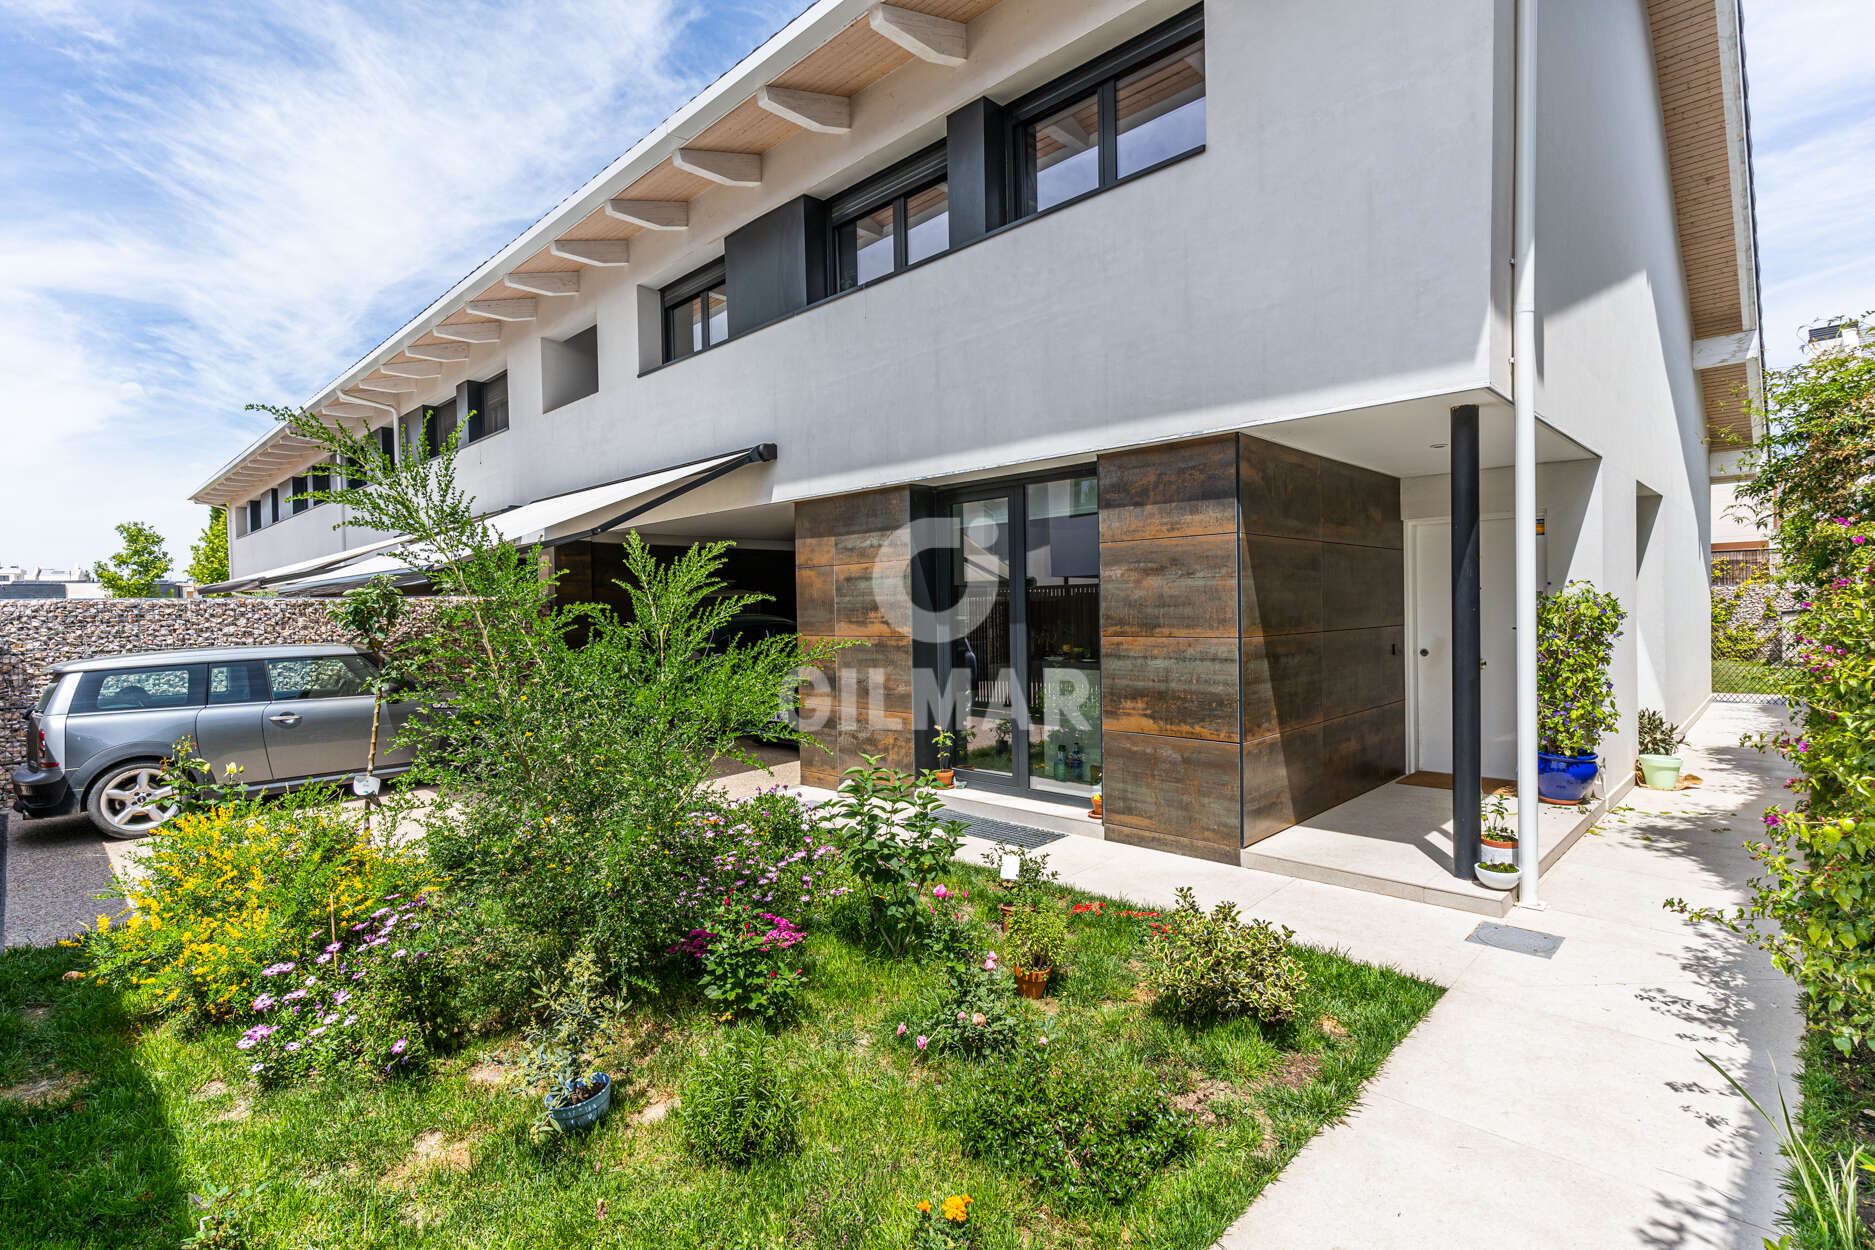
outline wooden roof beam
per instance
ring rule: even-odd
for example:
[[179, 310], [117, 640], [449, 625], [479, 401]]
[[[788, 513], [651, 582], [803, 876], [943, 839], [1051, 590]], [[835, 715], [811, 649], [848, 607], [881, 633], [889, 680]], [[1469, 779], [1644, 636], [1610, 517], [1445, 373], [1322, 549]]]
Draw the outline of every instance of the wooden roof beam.
[[537, 295], [558, 296], [578, 294], [582, 277], [578, 270], [570, 271], [538, 272], [511, 272], [503, 278], [504, 283], [513, 288], [530, 292]]
[[608, 267], [625, 266], [629, 260], [629, 240], [598, 239], [594, 240], [558, 240], [549, 244], [549, 252], [554, 256], [591, 266]]
[[749, 187], [760, 186], [762, 173], [762, 156], [758, 153], [745, 153], [689, 148], [682, 148], [673, 153], [671, 160], [674, 167], [720, 185]]
[[532, 298], [471, 300], [465, 310], [474, 315], [493, 318], [500, 321], [533, 321], [537, 315], [537, 301]]
[[442, 324], [433, 327], [432, 333], [440, 337], [467, 343], [487, 343], [500, 341], [502, 329], [500, 322], [483, 321], [466, 323]]
[[849, 97], [773, 86], [761, 86], [754, 97], [759, 107], [802, 128], [819, 133], [842, 134], [851, 131], [851, 103]]
[[454, 342], [441, 344], [412, 344], [405, 349], [405, 354], [420, 360], [447, 362], [458, 362], [467, 360], [471, 349], [467, 343]]
[[889, 4], [879, 4], [870, 11], [868, 20], [873, 30], [923, 60], [935, 64], [953, 67], [963, 65], [967, 57], [967, 37], [965, 24]]
[[433, 379], [442, 377], [442, 368], [436, 364], [421, 362], [408, 362], [400, 361], [383, 364], [380, 368], [382, 372], [394, 376], [416, 379]]
[[688, 227], [688, 203], [683, 201], [656, 201], [621, 198], [610, 199], [604, 210], [607, 215], [651, 230], [680, 230]]

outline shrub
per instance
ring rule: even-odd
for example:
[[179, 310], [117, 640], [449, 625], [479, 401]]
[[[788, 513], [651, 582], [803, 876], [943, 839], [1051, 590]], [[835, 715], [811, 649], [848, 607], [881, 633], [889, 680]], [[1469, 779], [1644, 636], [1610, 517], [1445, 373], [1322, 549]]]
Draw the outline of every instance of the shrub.
[[1039, 971], [1059, 968], [1064, 965], [1068, 942], [1067, 919], [1062, 907], [1053, 901], [1039, 901], [1018, 908], [1008, 919], [1006, 933], [1006, 954], [1017, 968], [1026, 971]]
[[372, 1074], [421, 1071], [433, 1051], [454, 1035], [455, 1023], [444, 945], [436, 925], [437, 910], [428, 896], [389, 896], [369, 917], [330, 932], [331, 940], [310, 960], [281, 961], [262, 970], [270, 985], [247, 1004], [261, 1019], [234, 1044], [251, 1057], [250, 1073], [265, 1085], [283, 1085], [317, 1072], [328, 1074], [346, 1069]]
[[[1792, 808], [1773, 807], [1764, 813], [1765, 837], [1745, 843], [1762, 874], [1750, 880], [1750, 900], [1736, 909], [1692, 908], [1679, 899], [1667, 905], [1694, 920], [1715, 922], [1744, 935], [1800, 986], [1808, 1023], [1844, 1053], [1875, 1045], [1875, 914], [1867, 903], [1875, 894], [1875, 553], [1875, 525], [1853, 526], [1845, 518], [1807, 538], [1811, 558], [1840, 572], [1816, 591], [1796, 624], [1797, 662], [1781, 667], [1781, 681], [1798, 727], [1757, 738], [1759, 749], [1774, 750], [1801, 771], [1790, 784], [1799, 797]], [[1838, 551], [1826, 550], [1823, 538], [1832, 532]]]
[[1189, 1150], [1196, 1136], [1193, 1121], [1172, 1106], [1167, 1089], [1155, 1075], [1128, 1065], [1116, 1052], [1083, 1045], [1042, 1040], [984, 1065], [969, 1078], [952, 1084], [953, 1114], [967, 1156], [996, 1161], [1026, 1173], [1064, 1202], [1120, 1203]]
[[1574, 757], [1593, 755], [1600, 740], [1616, 729], [1618, 711], [1609, 674], [1614, 640], [1620, 637], [1625, 612], [1614, 595], [1599, 591], [1586, 582], [1577, 582], [1558, 592], [1538, 596], [1538, 747], [1543, 753]]
[[1654, 709], [1642, 709], [1637, 715], [1637, 732], [1639, 751], [1641, 755], [1674, 756], [1683, 738], [1664, 714]]
[[543, 1021], [526, 1035], [527, 1048], [519, 1066], [519, 1075], [528, 1090], [543, 1090], [552, 1108], [569, 1107], [583, 1101], [595, 1091], [589, 1079], [594, 1071], [594, 1052], [600, 1033], [622, 1013], [623, 1002], [607, 995], [598, 962], [590, 950], [583, 949], [568, 960], [561, 974], [541, 986], [539, 1004]]
[[985, 865], [1000, 874], [1005, 860], [1013, 858], [1016, 864], [1016, 875], [1013, 881], [1003, 882], [1003, 888], [1010, 897], [1008, 901], [1015, 905], [1033, 904], [1050, 896], [1048, 888], [1059, 882], [1059, 873], [1048, 865], [1048, 854], [1017, 844], [997, 844], [984, 852], [982, 860]]
[[338, 932], [377, 908], [386, 894], [410, 893], [422, 887], [427, 875], [413, 854], [371, 847], [359, 812], [339, 806], [331, 789], [311, 788], [273, 802], [233, 800], [178, 814], [143, 843], [143, 875], [118, 882], [131, 913], [115, 926], [104, 915], [86, 939], [100, 979], [148, 988], [158, 1009], [214, 1019], [238, 1017], [270, 982], [261, 972], [269, 966], [308, 960]]
[[1235, 903], [1221, 902], [1208, 914], [1200, 909], [1190, 888], [1179, 888], [1176, 908], [1152, 927], [1155, 937], [1148, 945], [1144, 983], [1155, 996], [1157, 1006], [1177, 1018], [1194, 1021], [1250, 1015], [1267, 1023], [1281, 1022], [1293, 1015], [1307, 975], [1288, 950], [1292, 931], [1260, 920], [1241, 921]]
[[739, 1027], [698, 1057], [684, 1085], [676, 1115], [680, 1138], [686, 1150], [699, 1161], [740, 1167], [782, 1153], [797, 1144], [800, 1113], [800, 1095], [779, 1061], [777, 1046], [759, 1031]]
[[825, 810], [846, 868], [858, 879], [868, 898], [871, 934], [893, 955], [903, 955], [917, 937], [925, 919], [920, 907], [920, 885], [937, 880], [961, 844], [962, 822], [942, 820], [938, 814], [941, 802], [926, 776], [916, 778], [881, 766], [877, 756], [864, 756], [865, 766], [847, 769], [837, 795]]
[[797, 956], [787, 954], [801, 943], [805, 935], [792, 921], [770, 912], [755, 912], [732, 896], [726, 900], [707, 927], [692, 930], [684, 941], [671, 949], [698, 961], [698, 983], [708, 998], [722, 1008], [721, 1019], [746, 1018], [773, 1025], [793, 1016], [799, 1009], [807, 975]]
[[931, 1014], [915, 1024], [901, 1022], [896, 1029], [897, 1038], [925, 1052], [976, 1057], [1012, 1050], [1031, 1030], [1031, 1018], [1022, 1011], [1011, 977], [999, 968], [993, 952], [976, 964], [948, 969], [944, 987]]

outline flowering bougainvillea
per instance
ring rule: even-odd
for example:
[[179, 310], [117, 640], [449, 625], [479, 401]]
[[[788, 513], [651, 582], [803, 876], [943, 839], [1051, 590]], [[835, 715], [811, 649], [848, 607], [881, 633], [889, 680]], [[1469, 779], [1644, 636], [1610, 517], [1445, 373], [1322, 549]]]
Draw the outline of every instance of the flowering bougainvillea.
[[1798, 770], [1788, 784], [1797, 799], [1788, 807], [1773, 807], [1764, 814], [1765, 836], [1745, 844], [1763, 873], [1751, 881], [1752, 899], [1737, 909], [1690, 908], [1680, 899], [1667, 904], [1694, 919], [1715, 921], [1746, 935], [1803, 988], [1809, 1021], [1845, 1052], [1875, 1044], [1875, 528], [1839, 516], [1817, 530], [1812, 549], [1832, 538], [1837, 550], [1813, 553], [1836, 573], [1812, 592], [1795, 627], [1796, 659], [1781, 669], [1783, 689], [1794, 711], [1795, 728], [1746, 740], [1782, 756]]

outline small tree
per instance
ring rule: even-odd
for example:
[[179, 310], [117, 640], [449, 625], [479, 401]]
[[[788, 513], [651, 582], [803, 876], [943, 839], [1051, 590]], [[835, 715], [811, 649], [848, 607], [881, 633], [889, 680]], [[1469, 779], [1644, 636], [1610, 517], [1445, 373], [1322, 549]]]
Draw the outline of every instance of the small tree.
[[[1806, 586], [1818, 587], [1841, 575], [1844, 546], [1840, 540], [1841, 521], [1863, 522], [1875, 516], [1875, 335], [1855, 347], [1821, 351], [1792, 368], [1765, 372], [1764, 436], [1746, 455], [1746, 470], [1756, 475], [1738, 486], [1737, 495], [1764, 527], [1776, 526], [1773, 542], [1784, 577]], [[1862, 321], [1875, 325], [1875, 314]]]
[[[401, 682], [403, 675], [391, 648], [391, 640], [404, 610], [404, 596], [391, 577], [380, 575], [345, 593], [329, 609], [330, 615], [356, 645], [371, 653], [375, 663], [375, 672], [370, 688], [374, 703], [365, 772], [366, 777], [373, 776], [379, 735], [382, 707], [386, 694]], [[367, 796], [367, 803], [375, 806], [376, 796], [374, 791]]]
[[152, 596], [160, 580], [171, 568], [173, 560], [164, 548], [162, 537], [152, 526], [133, 521], [118, 524], [115, 528], [124, 546], [107, 561], [93, 565], [93, 575], [115, 598], [138, 598]]
[[201, 535], [191, 549], [191, 559], [186, 571], [191, 580], [198, 585], [207, 585], [226, 581], [229, 577], [228, 538], [225, 509], [218, 506], [210, 507], [209, 520]]
[[1617, 727], [1618, 710], [1609, 673], [1614, 642], [1620, 635], [1625, 613], [1617, 598], [1585, 582], [1574, 582], [1561, 591], [1538, 596], [1538, 750], [1567, 758], [1593, 755], [1601, 739]]

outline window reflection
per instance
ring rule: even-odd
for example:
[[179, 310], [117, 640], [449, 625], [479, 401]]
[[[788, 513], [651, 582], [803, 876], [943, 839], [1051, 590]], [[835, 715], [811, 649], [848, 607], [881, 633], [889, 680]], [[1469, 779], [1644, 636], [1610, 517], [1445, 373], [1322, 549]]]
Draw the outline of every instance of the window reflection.
[[905, 200], [907, 225], [907, 264], [913, 264], [947, 250], [949, 241], [948, 204], [948, 183], [941, 182], [909, 196]]
[[1205, 140], [1205, 90], [1204, 47], [1202, 38], [1118, 80], [1116, 93], [1118, 176], [1123, 178], [1202, 145]]
[[1034, 171], [1033, 211], [1038, 211], [1097, 188], [1100, 182], [1099, 163], [1100, 138], [1098, 96], [1091, 96], [1037, 122], [1030, 129], [1030, 145]]

